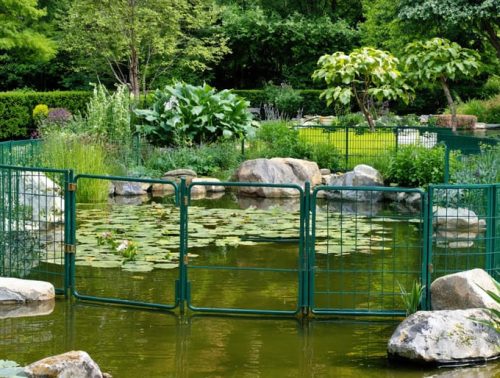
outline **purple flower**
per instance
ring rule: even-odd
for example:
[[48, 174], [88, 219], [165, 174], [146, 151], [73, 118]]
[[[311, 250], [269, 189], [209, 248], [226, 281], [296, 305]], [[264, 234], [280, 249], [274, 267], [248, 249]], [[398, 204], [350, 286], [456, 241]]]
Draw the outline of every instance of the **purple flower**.
[[50, 108], [49, 111], [46, 121], [49, 124], [56, 124], [63, 125], [72, 119], [72, 114], [67, 109], [63, 108]]

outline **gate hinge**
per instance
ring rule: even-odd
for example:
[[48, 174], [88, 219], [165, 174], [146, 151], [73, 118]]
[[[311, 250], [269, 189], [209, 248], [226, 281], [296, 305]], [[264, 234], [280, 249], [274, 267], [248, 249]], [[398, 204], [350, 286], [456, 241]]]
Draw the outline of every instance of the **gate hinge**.
[[188, 265], [189, 261], [189, 257], [190, 256], [186, 255], [184, 257], [184, 265]]
[[65, 243], [64, 248], [65, 253], [71, 254], [75, 254], [76, 252], [76, 245], [72, 244], [66, 244]]
[[68, 191], [72, 192], [76, 192], [77, 188], [77, 184], [75, 183], [68, 183], [67, 187]]
[[433, 264], [428, 264], [428, 269], [429, 273], [433, 273]]
[[186, 195], [183, 199], [183, 202], [184, 206], [188, 206], [189, 202], [189, 200], [187, 196]]

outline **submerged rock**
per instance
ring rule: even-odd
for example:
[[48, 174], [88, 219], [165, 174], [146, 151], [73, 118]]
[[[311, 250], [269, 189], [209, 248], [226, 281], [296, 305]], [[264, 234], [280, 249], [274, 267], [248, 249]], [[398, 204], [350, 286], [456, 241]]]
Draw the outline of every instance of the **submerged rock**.
[[42, 281], [28, 280], [13, 278], [0, 277], [0, 304], [25, 303], [27, 302], [53, 300], [55, 297], [55, 293], [54, 286], [50, 283]]
[[45, 358], [35, 362], [25, 367], [24, 371], [27, 377], [34, 378], [87, 378], [102, 378], [103, 374], [100, 370], [99, 366], [95, 363], [87, 353], [83, 351], [71, 351], [66, 353]]
[[390, 358], [408, 360], [419, 363], [461, 365], [480, 363], [500, 357], [500, 335], [491, 327], [480, 323], [480, 321], [490, 321], [490, 315], [487, 309], [469, 309], [467, 310], [435, 311], [420, 311], [407, 317], [397, 328], [390, 339], [388, 345], [388, 354]]
[[46, 300], [44, 301], [38, 301], [36, 302], [22, 303], [2, 304], [0, 307], [0, 319], [27, 317], [39, 316], [48, 315], [52, 313], [55, 307], [55, 300]]
[[481, 269], [475, 269], [467, 271], [461, 272], [444, 276], [437, 279], [431, 284], [431, 294], [432, 308], [435, 310], [448, 310], [478, 308], [495, 308], [500, 311], [500, 305], [491, 298], [484, 290], [489, 290], [500, 295], [491, 276], [485, 271]]
[[[353, 170], [344, 174], [332, 175], [328, 184], [331, 186], [352, 186], [356, 187], [373, 186], [383, 186], [384, 184], [381, 174], [371, 166], [361, 164], [356, 166]], [[342, 199], [350, 201], [359, 201], [363, 202], [368, 201], [373, 202], [377, 202], [383, 199], [384, 192], [379, 191], [349, 190], [331, 190], [325, 191], [325, 195], [327, 198]]]
[[[289, 158], [275, 158], [271, 159], [263, 159], [247, 160], [241, 164], [236, 173], [236, 180], [240, 182], [248, 182], [278, 184], [295, 184], [303, 187], [306, 181], [310, 182], [312, 186], [321, 184], [321, 174], [318, 165], [314, 162], [304, 160]], [[252, 195], [260, 197], [268, 197], [272, 198], [283, 197], [297, 197], [301, 195], [297, 189], [287, 188], [255, 187], [238, 187], [239, 192], [246, 195]]]

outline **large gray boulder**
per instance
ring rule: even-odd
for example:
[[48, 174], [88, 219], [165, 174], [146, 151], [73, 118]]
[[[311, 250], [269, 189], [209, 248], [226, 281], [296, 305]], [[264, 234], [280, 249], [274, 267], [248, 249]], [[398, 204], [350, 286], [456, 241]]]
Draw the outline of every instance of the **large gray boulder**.
[[484, 220], [479, 219], [475, 212], [466, 208], [453, 208], [437, 207], [437, 206], [433, 208], [433, 223], [435, 228], [449, 230], [466, 230], [472, 232], [478, 233], [484, 230], [486, 226]]
[[150, 183], [133, 182], [123, 181], [114, 181], [111, 183], [115, 186], [114, 194], [118, 196], [135, 196], [146, 195], [151, 185]]
[[55, 291], [54, 286], [50, 283], [42, 281], [26, 280], [14, 278], [0, 277], [0, 304], [24, 303], [28, 302], [39, 301], [54, 300], [55, 296]]
[[[242, 163], [235, 174], [237, 181], [242, 182], [270, 183], [275, 184], [296, 184], [303, 187], [306, 181], [310, 181], [312, 187], [321, 184], [321, 174], [318, 165], [314, 162], [304, 160], [289, 158], [275, 158], [271, 159], [262, 159], [248, 160]], [[296, 197], [300, 195], [299, 191], [295, 189], [287, 188], [250, 187], [240, 187], [239, 192], [247, 195], [251, 195], [261, 197]]]
[[[384, 184], [381, 174], [371, 166], [361, 164], [356, 166], [353, 170], [339, 175], [332, 175], [328, 184], [331, 186], [337, 186], [348, 187], [352, 186], [356, 187], [375, 186], [383, 186]], [[367, 201], [374, 202], [382, 201], [384, 193], [381, 191], [368, 191], [346, 190], [330, 190], [324, 192], [327, 198], [342, 199], [350, 201], [359, 201], [363, 202]]]
[[182, 177], [186, 177], [186, 182], [188, 185], [191, 183], [192, 179], [197, 177], [197, 173], [194, 171], [190, 169], [176, 169], [167, 172], [163, 175], [162, 179], [168, 181], [172, 181], [178, 183], [180, 182]]
[[25, 367], [24, 371], [27, 377], [34, 378], [102, 378], [103, 375], [99, 367], [85, 351], [71, 351], [66, 353], [45, 358], [35, 362]]
[[210, 177], [202, 177], [198, 178], [193, 178], [191, 183], [201, 183], [199, 182], [208, 183], [215, 183], [212, 185], [202, 185], [194, 186], [193, 185], [192, 190], [198, 187], [204, 187], [206, 192], [208, 193], [212, 193], [225, 192], [225, 188], [226, 187], [216, 184], [221, 182], [219, 179]]
[[490, 290], [498, 295], [500, 295], [491, 276], [485, 271], [481, 269], [474, 269], [467, 271], [461, 272], [444, 276], [437, 279], [431, 284], [431, 302], [433, 310], [449, 310], [460, 309], [483, 308], [494, 308], [500, 311], [500, 305], [493, 300], [484, 290]]
[[484, 309], [469, 309], [467, 310], [435, 311], [420, 311], [407, 317], [397, 328], [390, 339], [388, 345], [388, 353], [390, 358], [409, 360], [417, 362], [436, 364], [465, 364], [482, 362], [500, 357], [500, 335], [493, 328], [479, 322], [490, 320], [489, 312]]

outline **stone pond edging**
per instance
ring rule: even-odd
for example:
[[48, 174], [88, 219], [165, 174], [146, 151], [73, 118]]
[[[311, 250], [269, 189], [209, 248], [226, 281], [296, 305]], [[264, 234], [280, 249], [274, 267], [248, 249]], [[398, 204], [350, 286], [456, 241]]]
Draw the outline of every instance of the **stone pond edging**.
[[411, 315], [402, 321], [389, 340], [387, 350], [389, 358], [395, 360], [404, 360], [416, 363], [439, 365], [457, 365], [461, 366], [481, 363], [500, 358], [500, 333], [490, 324], [493, 320], [491, 310], [481, 307], [498, 308], [498, 304], [492, 300], [487, 300], [484, 290], [490, 290], [500, 296], [493, 279], [483, 269], [474, 269], [469, 271], [457, 273], [441, 277], [434, 281], [431, 287], [431, 294], [433, 311], [419, 311]]

